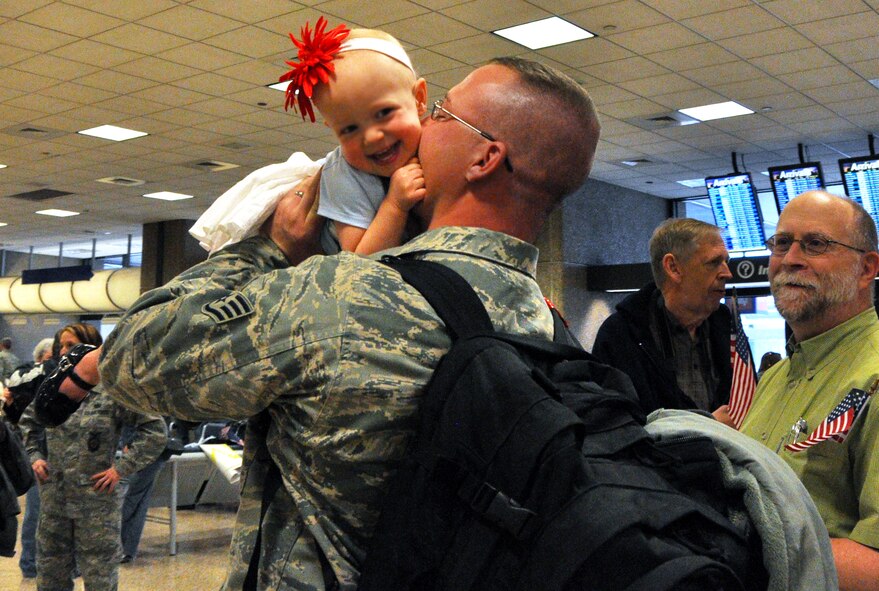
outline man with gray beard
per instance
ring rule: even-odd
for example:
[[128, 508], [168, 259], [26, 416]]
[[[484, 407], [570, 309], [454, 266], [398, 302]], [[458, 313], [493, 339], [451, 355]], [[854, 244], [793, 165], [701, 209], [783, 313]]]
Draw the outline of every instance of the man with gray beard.
[[876, 226], [860, 204], [822, 191], [810, 191], [795, 198], [781, 211], [776, 234], [765, 243], [770, 251], [769, 276], [776, 306], [794, 333], [788, 348], [791, 355], [764, 373], [741, 431], [771, 447], [791, 466], [811, 494], [827, 526], [842, 590], [879, 590], [879, 402], [869, 402], [874, 391], [879, 390], [879, 320], [873, 304], [874, 279], [879, 271]]

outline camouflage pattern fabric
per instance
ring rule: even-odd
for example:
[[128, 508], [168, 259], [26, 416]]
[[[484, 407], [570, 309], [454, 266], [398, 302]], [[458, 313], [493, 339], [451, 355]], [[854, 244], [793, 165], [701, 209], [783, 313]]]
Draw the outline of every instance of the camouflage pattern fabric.
[[[122, 478], [132, 475], [156, 459], [164, 449], [167, 441], [165, 424], [161, 417], [148, 415], [127, 409], [102, 392], [100, 387], [89, 393], [78, 410], [63, 424], [54, 428], [44, 428], [35, 421], [32, 406], [26, 409], [20, 422], [31, 461], [43, 459], [49, 463], [49, 481], [40, 485], [40, 513], [38, 529], [37, 583], [39, 589], [66, 590], [73, 588], [72, 569], [74, 551], [85, 584], [89, 591], [116, 590], [118, 582], [118, 567], [121, 556], [120, 528], [123, 487], [117, 486], [116, 491], [110, 494], [95, 492], [91, 476], [114, 466]], [[128, 447], [128, 452], [115, 459], [123, 425], [132, 425], [136, 434]]]
[[[331, 257], [314, 257], [291, 269], [278, 248], [268, 239], [257, 236], [223, 250], [160, 288], [142, 295], [105, 343], [100, 367], [103, 386], [117, 401], [146, 411], [194, 420], [255, 417], [247, 431], [241, 503], [231, 550], [232, 564], [224, 589], [241, 589], [260, 525], [263, 482], [272, 462], [279, 467], [284, 486], [273, 498], [263, 519], [258, 589], [324, 590], [319, 555], [325, 556], [342, 589], [354, 589], [388, 477], [397, 466], [413, 431], [420, 394], [451, 341], [431, 308], [395, 271], [371, 258], [345, 253]], [[498, 329], [550, 338], [553, 321], [534, 278], [538, 249], [507, 235], [476, 228], [447, 227], [431, 231], [386, 254], [414, 252], [454, 268], [475, 287]]]

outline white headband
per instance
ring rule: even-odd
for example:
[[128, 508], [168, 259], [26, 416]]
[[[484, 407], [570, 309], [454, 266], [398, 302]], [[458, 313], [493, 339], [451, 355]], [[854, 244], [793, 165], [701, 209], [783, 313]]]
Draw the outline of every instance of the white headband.
[[413, 74], [417, 76], [410, 60], [404, 49], [398, 45], [384, 39], [364, 37], [346, 40], [340, 47], [338, 53], [355, 50], [368, 50], [377, 52], [388, 56], [406, 66]]

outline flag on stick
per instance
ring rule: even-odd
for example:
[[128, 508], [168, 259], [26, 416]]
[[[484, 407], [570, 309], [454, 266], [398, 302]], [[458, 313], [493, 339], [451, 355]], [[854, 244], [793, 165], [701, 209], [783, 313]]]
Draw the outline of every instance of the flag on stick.
[[732, 382], [729, 403], [729, 414], [736, 428], [739, 429], [752, 403], [756, 385], [755, 371], [752, 361], [748, 339], [743, 330], [737, 304], [735, 289], [731, 299], [732, 307], [732, 322], [730, 343], [732, 371]]

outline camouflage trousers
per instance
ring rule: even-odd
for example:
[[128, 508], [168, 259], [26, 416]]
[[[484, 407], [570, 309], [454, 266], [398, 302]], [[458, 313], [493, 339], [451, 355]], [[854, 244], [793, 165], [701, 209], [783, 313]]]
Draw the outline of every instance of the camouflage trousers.
[[37, 591], [70, 591], [74, 588], [73, 571], [77, 567], [82, 575], [85, 591], [116, 591], [118, 587], [118, 575], [121, 552], [120, 532], [121, 526], [121, 512], [118, 504], [110, 504], [101, 511], [94, 511], [85, 517], [75, 518], [55, 513], [41, 511], [37, 532], [38, 551], [37, 562]]

